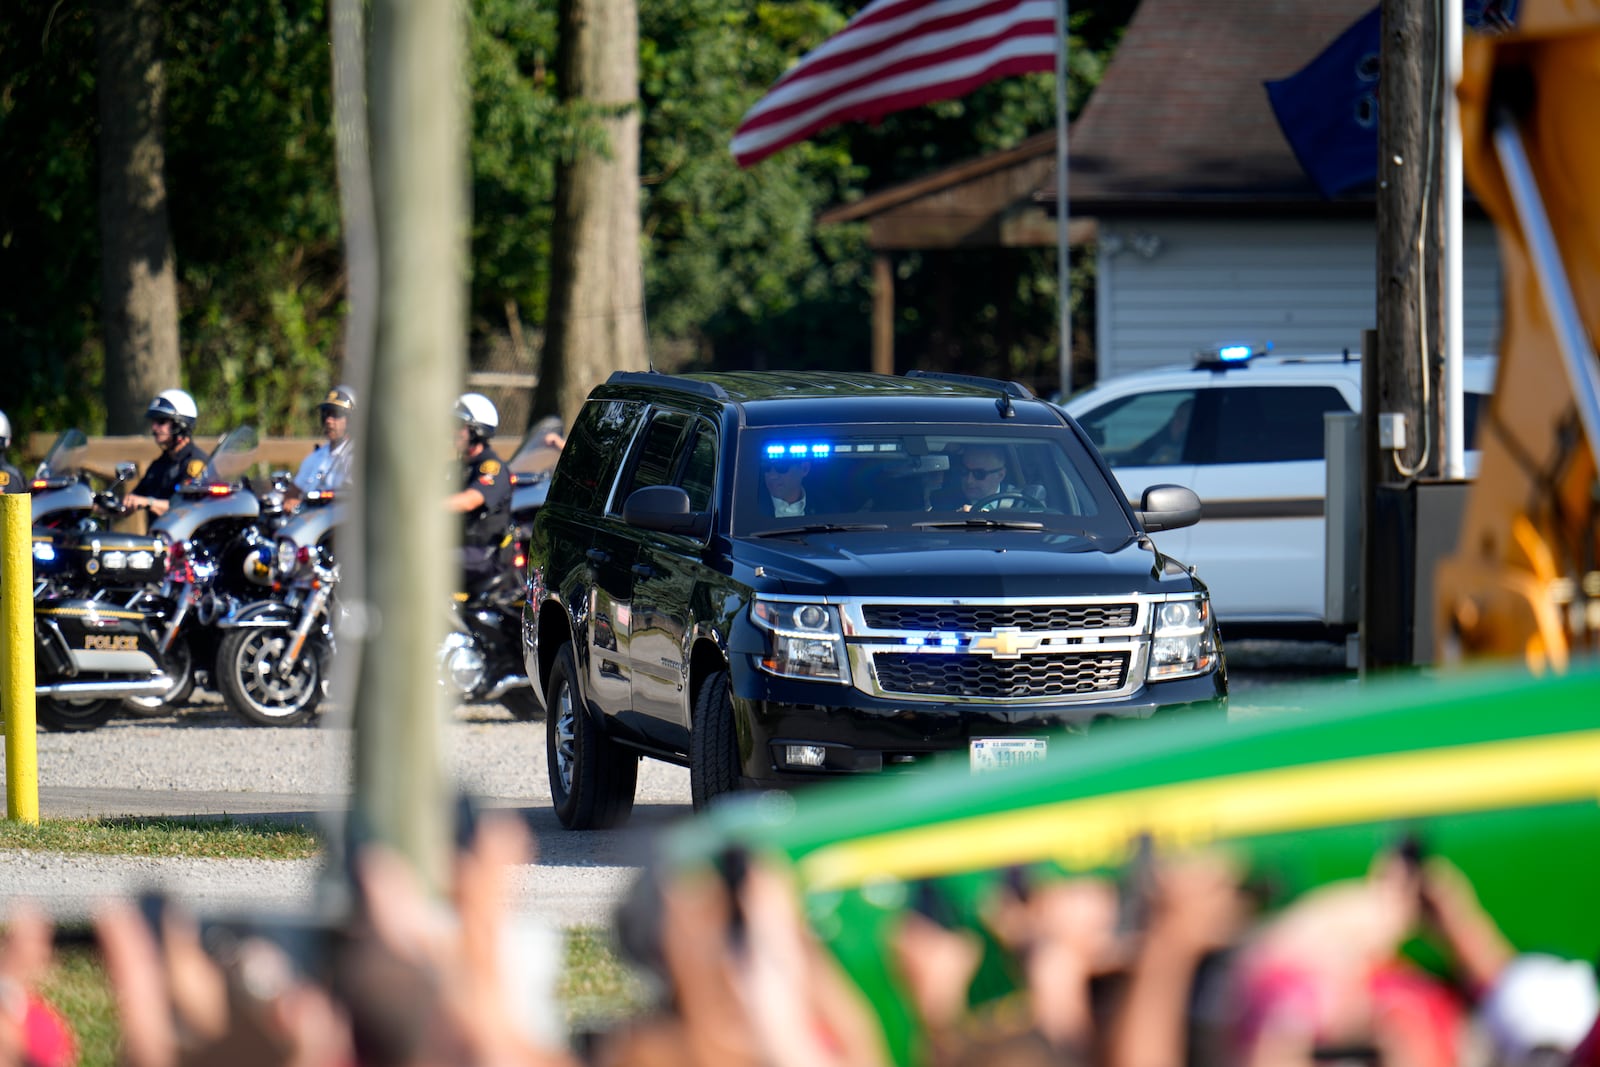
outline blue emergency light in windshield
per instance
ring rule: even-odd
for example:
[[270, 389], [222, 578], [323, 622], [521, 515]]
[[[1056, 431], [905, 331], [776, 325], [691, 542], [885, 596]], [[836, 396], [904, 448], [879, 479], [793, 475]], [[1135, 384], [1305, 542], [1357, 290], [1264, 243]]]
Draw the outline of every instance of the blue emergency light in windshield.
[[1220, 348], [1218, 352], [1219, 358], [1228, 362], [1244, 360], [1250, 358], [1252, 351], [1248, 345], [1233, 345]]
[[830, 443], [775, 443], [768, 443], [764, 449], [764, 457], [768, 460], [778, 460], [827, 459], [834, 449]]

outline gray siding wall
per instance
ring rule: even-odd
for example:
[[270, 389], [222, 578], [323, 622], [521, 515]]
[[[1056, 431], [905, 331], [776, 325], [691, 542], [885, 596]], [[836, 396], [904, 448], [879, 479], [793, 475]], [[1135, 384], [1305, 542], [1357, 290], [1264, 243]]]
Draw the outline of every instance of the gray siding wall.
[[[1168, 218], [1100, 220], [1097, 291], [1097, 358], [1099, 378], [1190, 361], [1195, 350], [1220, 343], [1272, 343], [1274, 355], [1325, 354], [1360, 350], [1361, 331], [1376, 326], [1376, 240], [1374, 223], [1360, 220], [1185, 221]], [[1464, 352], [1468, 354], [1494, 353], [1500, 324], [1499, 267], [1492, 224], [1482, 220], [1466, 220], [1463, 259]]]

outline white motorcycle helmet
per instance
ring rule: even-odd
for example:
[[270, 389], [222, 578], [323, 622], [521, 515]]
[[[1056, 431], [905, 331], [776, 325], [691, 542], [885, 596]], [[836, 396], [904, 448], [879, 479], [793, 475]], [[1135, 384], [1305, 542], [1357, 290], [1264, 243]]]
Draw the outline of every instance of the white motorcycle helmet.
[[12, 429], [8, 416], [2, 411], [0, 411], [0, 453], [10, 448], [12, 436]]
[[164, 418], [172, 420], [185, 436], [192, 436], [194, 427], [198, 417], [197, 407], [190, 394], [180, 389], [170, 389], [162, 392], [152, 399], [146, 410], [146, 418], [150, 420]]
[[484, 395], [477, 393], [466, 393], [457, 398], [453, 415], [467, 427], [470, 436], [476, 441], [484, 441], [492, 437], [498, 430], [498, 413], [493, 403]]

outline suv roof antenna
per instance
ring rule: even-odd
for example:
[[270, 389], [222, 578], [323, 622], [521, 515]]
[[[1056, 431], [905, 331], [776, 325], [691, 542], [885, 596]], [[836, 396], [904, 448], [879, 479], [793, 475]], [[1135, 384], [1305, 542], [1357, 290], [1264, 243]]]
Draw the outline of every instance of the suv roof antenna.
[[647, 302], [645, 295], [645, 276], [641, 260], [640, 267], [640, 309], [644, 348], [647, 361], [647, 368], [651, 373], [655, 373], [650, 335]]

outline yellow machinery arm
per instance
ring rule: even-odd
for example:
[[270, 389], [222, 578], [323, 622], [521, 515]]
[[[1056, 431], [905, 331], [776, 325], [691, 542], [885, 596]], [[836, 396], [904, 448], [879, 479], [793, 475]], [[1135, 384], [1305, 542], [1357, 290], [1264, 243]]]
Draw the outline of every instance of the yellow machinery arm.
[[1595, 450], [1600, 446], [1600, 373], [1592, 339], [1600, 335], [1600, 99], [1600, 0], [1523, 0], [1514, 32], [1500, 36], [1470, 35], [1464, 43], [1460, 104], [1464, 169], [1470, 185], [1497, 225], [1503, 275], [1504, 312], [1496, 388], [1477, 430], [1482, 463], [1470, 493], [1456, 551], [1436, 572], [1435, 630], [1442, 662], [1477, 657], [1524, 657], [1534, 670], [1563, 670], [1573, 655], [1595, 651], [1600, 628], [1600, 497]]

